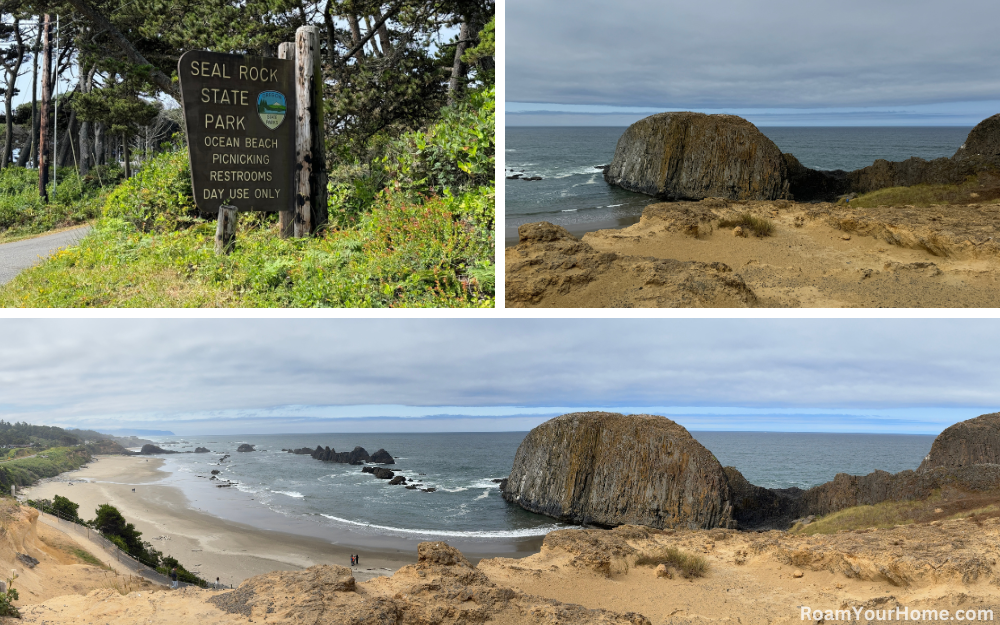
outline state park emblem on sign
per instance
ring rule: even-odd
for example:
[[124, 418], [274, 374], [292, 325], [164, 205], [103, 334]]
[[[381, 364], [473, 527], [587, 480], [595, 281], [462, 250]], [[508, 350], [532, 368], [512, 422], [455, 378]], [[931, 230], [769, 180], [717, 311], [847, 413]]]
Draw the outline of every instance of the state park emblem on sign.
[[269, 129], [274, 130], [282, 123], [286, 115], [286, 98], [282, 93], [275, 91], [263, 91], [258, 97], [257, 103], [258, 113], [262, 121]]

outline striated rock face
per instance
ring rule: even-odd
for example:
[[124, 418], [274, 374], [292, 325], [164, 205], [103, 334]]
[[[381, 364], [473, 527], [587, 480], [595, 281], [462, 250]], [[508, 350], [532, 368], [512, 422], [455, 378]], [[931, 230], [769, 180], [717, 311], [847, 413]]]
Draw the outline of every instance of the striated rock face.
[[546, 222], [538, 222], [519, 226], [520, 244], [506, 250], [506, 306], [514, 307], [751, 307], [757, 304], [757, 297], [742, 279], [723, 263], [702, 263], [628, 256], [597, 251], [588, 244], [577, 239], [562, 227]]
[[958, 423], [947, 428], [936, 438], [929, 453], [917, 470], [924, 471], [938, 467], [964, 467], [979, 464], [1000, 464], [1000, 413], [991, 413]]
[[986, 157], [1000, 157], [1000, 113], [990, 117], [976, 125], [968, 136], [964, 144], [958, 149], [953, 157], [955, 159], [963, 159], [977, 156]]
[[770, 200], [784, 198], [788, 195], [784, 160], [778, 147], [751, 123], [739, 117], [730, 115], [710, 115], [688, 112], [656, 114], [632, 124], [619, 139], [613, 160], [604, 175], [607, 183], [668, 200], [696, 199], [719, 197], [736, 200]]
[[717, 460], [682, 427], [664, 417], [590, 412], [568, 414], [551, 420], [533, 429], [519, 446], [510, 476], [502, 491], [503, 498], [528, 510], [569, 522], [607, 526], [637, 524], [660, 528], [707, 528], [732, 526], [729, 488], [725, 473]]
[[385, 449], [380, 449], [371, 455], [370, 462], [380, 464], [394, 464], [394, 459]]

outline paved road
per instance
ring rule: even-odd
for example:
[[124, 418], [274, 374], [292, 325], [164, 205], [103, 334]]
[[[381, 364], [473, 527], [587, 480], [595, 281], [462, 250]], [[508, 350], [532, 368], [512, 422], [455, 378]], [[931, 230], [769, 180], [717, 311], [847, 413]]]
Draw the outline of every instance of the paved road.
[[74, 245], [90, 231], [90, 225], [76, 228], [53, 234], [0, 245], [0, 285], [5, 284], [14, 278], [20, 272], [37, 264], [43, 259], [51, 255], [59, 249]]

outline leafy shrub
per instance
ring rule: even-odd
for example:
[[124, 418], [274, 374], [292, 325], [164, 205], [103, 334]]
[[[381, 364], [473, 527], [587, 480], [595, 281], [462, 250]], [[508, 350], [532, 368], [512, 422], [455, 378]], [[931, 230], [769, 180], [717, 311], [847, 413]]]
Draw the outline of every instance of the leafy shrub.
[[443, 109], [441, 120], [426, 130], [407, 133], [394, 142], [383, 161], [390, 178], [403, 190], [419, 194], [442, 193], [447, 189], [454, 192], [495, 183], [495, 88], [470, 93], [469, 98], [455, 105]]
[[670, 568], [677, 570], [684, 578], [702, 577], [708, 572], [709, 564], [705, 559], [697, 555], [683, 552], [675, 547], [668, 547], [652, 553], [644, 553], [634, 562], [638, 566], [646, 565], [654, 567], [663, 564]]
[[20, 598], [17, 591], [13, 586], [13, 582], [19, 577], [14, 573], [7, 581], [7, 591], [0, 593], [0, 616], [10, 616], [20, 618], [21, 616], [18, 610], [12, 603]]
[[37, 234], [58, 227], [74, 225], [94, 218], [99, 214], [100, 202], [100, 191], [79, 177], [74, 169], [60, 168], [56, 184], [49, 187], [50, 200], [48, 204], [43, 203], [37, 191], [38, 171], [15, 167], [9, 167], [0, 171], [0, 232], [10, 236]]
[[111, 218], [123, 219], [142, 232], [157, 231], [161, 232], [174, 230], [188, 226], [197, 221], [197, 211], [193, 196], [187, 150], [177, 149], [155, 156], [137, 174], [120, 185], [109, 195], [104, 207], [104, 216]]
[[196, 585], [203, 587], [208, 587], [208, 582], [187, 570], [174, 558], [170, 556], [166, 556], [162, 558], [162, 565], [156, 568], [157, 571], [165, 575], [169, 576], [172, 569], [176, 567], [178, 581]]

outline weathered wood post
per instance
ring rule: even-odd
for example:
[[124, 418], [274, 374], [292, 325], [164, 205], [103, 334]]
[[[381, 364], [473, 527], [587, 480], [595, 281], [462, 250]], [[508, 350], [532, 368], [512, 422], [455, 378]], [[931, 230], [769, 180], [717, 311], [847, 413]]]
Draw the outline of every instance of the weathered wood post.
[[48, 136], [50, 119], [48, 109], [51, 98], [51, 64], [50, 15], [45, 13], [42, 32], [43, 52], [42, 99], [41, 104], [38, 159], [39, 178], [38, 183], [39, 194], [44, 204], [49, 202], [47, 187], [49, 170], [48, 143]]
[[217, 255], [222, 255], [229, 254], [234, 246], [238, 211], [237, 207], [223, 204], [219, 209], [215, 239], [215, 251]]
[[297, 237], [306, 237], [315, 232], [327, 222], [327, 202], [323, 115], [323, 84], [319, 43], [319, 31], [317, 26], [304, 26], [297, 29], [295, 58], [297, 103], [296, 110], [296, 213], [293, 233]]
[[[290, 211], [282, 211], [278, 213], [279, 217], [279, 234], [280, 238], [288, 238], [294, 235], [295, 213]], [[295, 43], [287, 42], [279, 44], [278, 53], [278, 57], [284, 60], [288, 60], [295, 61]]]

